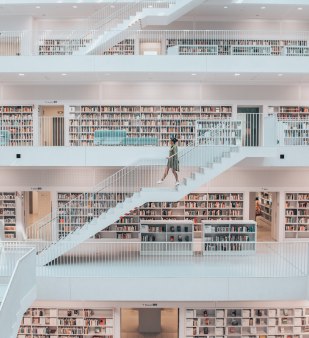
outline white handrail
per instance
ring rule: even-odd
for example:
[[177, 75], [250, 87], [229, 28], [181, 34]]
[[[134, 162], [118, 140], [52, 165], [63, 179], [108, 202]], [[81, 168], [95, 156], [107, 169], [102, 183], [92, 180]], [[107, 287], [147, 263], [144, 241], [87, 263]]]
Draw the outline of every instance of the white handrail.
[[8, 285], [2, 302], [0, 308], [1, 336], [11, 338], [16, 337], [19, 327], [19, 325], [24, 313], [34, 300], [36, 280], [36, 253], [34, 248], [26, 248], [27, 252], [17, 260]]
[[63, 246], [67, 245], [67, 253], [54, 260], [47, 267], [40, 263], [40, 255], [38, 259], [37, 274], [43, 276], [66, 277], [102, 277], [107, 278], [114, 277], [118, 278], [133, 277], [161, 278], [174, 277], [187, 277], [188, 275], [211, 278], [216, 277], [244, 277], [248, 278], [257, 277], [271, 278], [286, 277], [303, 277], [308, 276], [309, 250], [309, 242], [229, 242], [229, 246], [235, 244], [238, 250], [225, 252], [226, 242], [222, 242], [222, 251], [219, 245], [216, 251], [203, 252], [203, 244], [199, 242], [106, 242], [90, 241], [82, 243], [75, 243], [76, 248], [72, 249], [71, 243], [65, 243], [59, 248], [59, 256], [63, 251]]
[[[95, 38], [101, 36], [103, 31], [114, 32], [114, 37], [110, 37], [108, 43], [97, 47], [92, 53], [98, 55], [106, 54], [129, 55], [143, 54], [146, 43], [157, 45], [156, 53], [163, 55], [232, 55], [292, 57], [298, 56], [309, 57], [309, 31], [296, 31], [230, 30], [140, 30], [139, 26], [131, 25], [129, 29], [123, 30], [112, 25], [113, 19], [112, 12], [105, 21], [102, 16], [103, 26], [99, 29], [70, 30], [20, 31], [1, 31], [0, 37], [2, 44], [0, 51], [0, 56], [59, 55], [85, 55], [88, 46], [95, 42]], [[141, 5], [150, 6], [148, 1], [140, 1]], [[121, 13], [122, 21], [126, 18], [125, 13]], [[130, 40], [129, 43], [123, 43], [124, 40]], [[155, 0], [149, 2], [158, 4]], [[116, 46], [118, 51], [112, 51]], [[162, 6], [167, 3], [163, 1]]]

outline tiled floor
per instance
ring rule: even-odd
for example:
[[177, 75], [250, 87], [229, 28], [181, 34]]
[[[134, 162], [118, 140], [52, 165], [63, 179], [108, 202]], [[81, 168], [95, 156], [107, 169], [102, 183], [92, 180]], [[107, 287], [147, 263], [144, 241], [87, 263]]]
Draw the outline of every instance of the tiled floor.
[[257, 224], [257, 241], [260, 242], [269, 242], [273, 241], [272, 237], [271, 236], [271, 226], [269, 223], [264, 221], [263, 217], [257, 216], [256, 220]]

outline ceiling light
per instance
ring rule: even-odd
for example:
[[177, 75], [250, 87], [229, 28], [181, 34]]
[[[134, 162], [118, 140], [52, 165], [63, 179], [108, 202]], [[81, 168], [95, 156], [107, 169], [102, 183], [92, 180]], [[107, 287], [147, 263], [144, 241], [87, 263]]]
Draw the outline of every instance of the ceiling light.
[[63, 76], [67, 76], [67, 74], [65, 73], [60, 74]]
[[75, 9], [78, 7], [75, 5], [71, 6]]
[[42, 8], [39, 6], [34, 7], [37, 9], [38, 9]]
[[262, 6], [261, 9], [264, 10], [267, 8], [264, 6]]
[[228, 9], [228, 6], [224, 6], [224, 9]]
[[26, 74], [22, 73], [19, 73], [19, 76], [24, 76]]
[[235, 73], [234, 76], [240, 76], [240, 73]]
[[279, 73], [278, 76], [281, 77], [284, 75], [281, 73]]
[[301, 7], [296, 8], [299, 10], [303, 10], [303, 8]]
[[190, 74], [193, 76], [194, 76], [198, 75], [195, 73]]

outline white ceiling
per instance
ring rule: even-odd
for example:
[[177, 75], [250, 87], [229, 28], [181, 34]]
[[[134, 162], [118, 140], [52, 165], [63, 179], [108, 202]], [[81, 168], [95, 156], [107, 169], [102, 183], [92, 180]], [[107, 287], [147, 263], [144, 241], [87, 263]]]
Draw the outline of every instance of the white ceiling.
[[55, 85], [53, 84], [66, 85], [104, 83], [122, 82], [123, 83], [177, 83], [197, 83], [214, 84], [259, 85], [263, 84], [272, 85], [290, 85], [309, 84], [309, 74], [284, 74], [280, 76], [276, 73], [252, 73], [240, 74], [237, 78], [234, 74], [228, 73], [215, 74], [209, 73], [201, 73], [193, 76], [192, 73], [173, 73], [131, 72], [117, 73], [119, 72], [105, 73], [69, 73], [65, 76], [55, 73], [27, 73], [23, 76], [13, 73], [0, 73], [0, 84], [32, 84]]
[[[261, 4], [257, 4], [229, 3], [229, 1], [222, 1], [218, 0], [214, 5], [207, 2], [196, 8], [181, 18], [181, 20], [188, 21], [199, 21], [203, 20], [212, 21], [228, 21], [261, 20], [297, 20], [308, 21], [309, 17], [309, 1], [307, 5], [297, 5], [297, 0], [294, 5], [289, 5]], [[302, 10], [297, 9], [302, 7]], [[266, 7], [263, 10], [262, 7]], [[224, 8], [226, 6], [229, 8]]]

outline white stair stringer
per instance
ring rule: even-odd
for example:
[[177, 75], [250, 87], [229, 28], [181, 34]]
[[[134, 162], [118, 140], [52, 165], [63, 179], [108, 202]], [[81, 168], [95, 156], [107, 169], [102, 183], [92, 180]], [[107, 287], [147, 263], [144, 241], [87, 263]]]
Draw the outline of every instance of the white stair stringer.
[[193, 178], [185, 178], [183, 183], [176, 188], [146, 188], [142, 188], [140, 192], [134, 193], [131, 197], [120, 203], [95, 219], [88, 223], [46, 248], [38, 254], [38, 265], [46, 265], [88, 239], [115, 222], [123, 215], [140, 206], [148, 202], [178, 201], [186, 195], [203, 185], [230, 168], [242, 160], [246, 157], [242, 152], [229, 152], [227, 157], [222, 157], [219, 163], [213, 163], [211, 167], [200, 167], [198, 172], [194, 173]]
[[0, 320], [1, 331], [0, 337], [12, 338], [16, 338], [23, 317], [28, 308], [32, 305], [36, 298], [36, 275], [35, 271], [36, 267], [35, 263], [36, 261], [35, 249], [30, 249], [28, 253], [18, 261], [11, 277], [7, 285], [1, 285], [0, 291], [1, 293]]
[[107, 51], [125, 39], [129, 37], [130, 31], [141, 29], [140, 25], [143, 27], [150, 25], [167, 25], [174, 21], [194, 8], [204, 2], [204, 0], [179, 0], [168, 8], [146, 8], [125, 20], [119, 24], [113, 29], [105, 31], [99, 32], [93, 38], [89, 45], [78, 49], [73, 55], [93, 55], [100, 51]]

